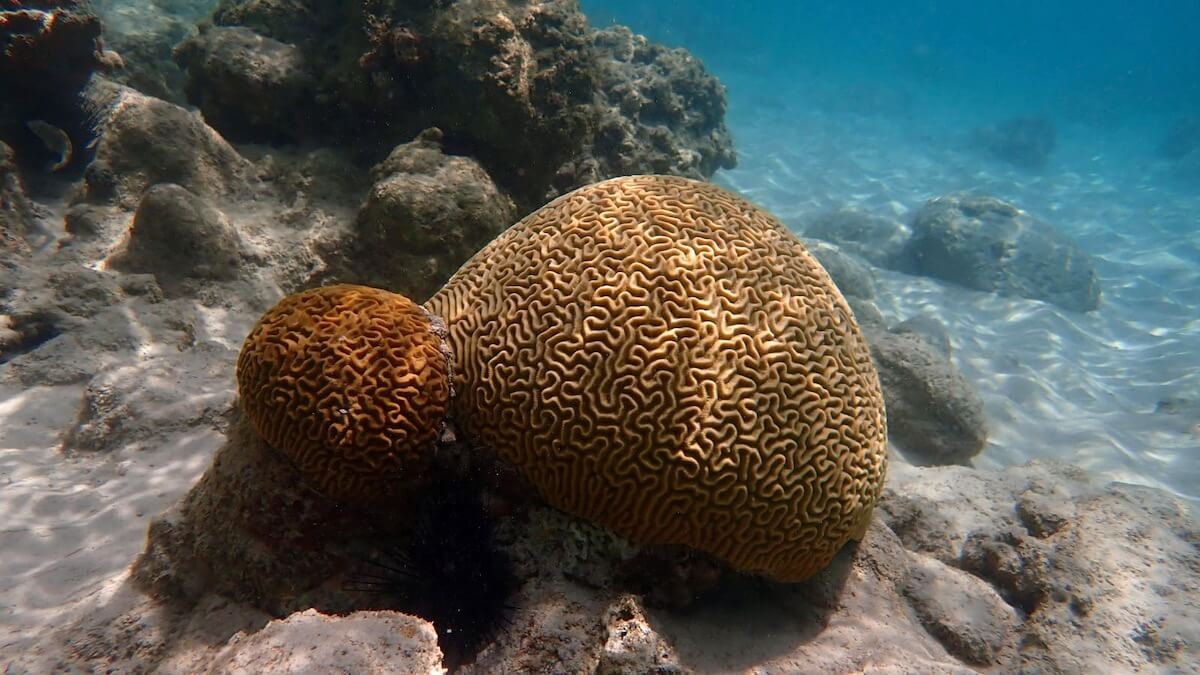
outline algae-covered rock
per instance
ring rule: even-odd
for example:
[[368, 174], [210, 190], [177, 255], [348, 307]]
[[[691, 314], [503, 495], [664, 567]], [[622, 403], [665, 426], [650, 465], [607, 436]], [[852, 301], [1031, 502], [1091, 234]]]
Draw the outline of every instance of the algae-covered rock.
[[28, 253], [30, 248], [27, 236], [35, 229], [36, 205], [27, 197], [16, 163], [12, 148], [0, 141], [0, 252], [21, 253]]
[[170, 291], [186, 278], [226, 280], [236, 277], [242, 258], [240, 237], [226, 217], [210, 203], [183, 187], [172, 183], [160, 183], [148, 189], [138, 206], [125, 245], [108, 261], [112, 267], [130, 272], [154, 274], [160, 285]]
[[918, 212], [912, 227], [913, 233], [896, 263], [902, 271], [933, 277], [978, 290], [1042, 300], [1076, 312], [1095, 310], [1100, 304], [1100, 285], [1091, 258], [1053, 225], [1035, 218], [1012, 204], [993, 197], [955, 194], [931, 200]]
[[311, 77], [307, 71], [306, 61], [299, 47], [257, 34], [249, 28], [238, 26], [215, 26], [185, 40], [175, 49], [175, 59], [189, 74], [185, 88], [188, 99], [200, 109], [206, 121], [234, 139], [296, 139], [310, 133], [320, 120], [311, 116], [304, 99], [311, 97]]
[[971, 140], [974, 145], [994, 158], [1027, 169], [1038, 169], [1045, 165], [1056, 144], [1056, 129], [1054, 123], [1046, 117], [1033, 116], [1013, 118], [978, 127], [972, 131]]
[[96, 97], [105, 102], [102, 112], [98, 113], [102, 120], [95, 158], [85, 171], [86, 193], [88, 201], [117, 204], [127, 208], [135, 207], [149, 187], [158, 183], [174, 183], [201, 197], [216, 197], [244, 191], [249, 179], [249, 163], [198, 115], [173, 104], [115, 85], [108, 85], [108, 91]]
[[283, 675], [316, 669], [328, 672], [363, 673], [426, 673], [431, 675], [445, 672], [434, 626], [416, 617], [390, 611], [361, 611], [342, 616], [331, 616], [308, 610], [271, 622], [259, 631], [238, 633], [212, 660], [209, 672], [240, 672]]
[[441, 130], [428, 129], [411, 142], [398, 146], [372, 170], [375, 181], [356, 219], [346, 261], [347, 275], [362, 281], [388, 287], [421, 301], [431, 296], [467, 259], [516, 220], [516, 207], [474, 158], [445, 154]]
[[634, 173], [666, 173], [704, 179], [736, 162], [724, 120], [725, 94], [722, 85], [683, 49], [665, 49], [623, 29], [594, 30], [573, 0], [528, 1], [473, 0], [451, 3], [375, 2], [321, 3], [313, 1], [224, 0], [213, 15], [215, 25], [186, 40], [176, 55], [187, 72], [189, 97], [215, 127], [232, 138], [348, 144], [368, 155], [411, 139], [425, 128], [440, 127], [454, 153], [475, 157], [525, 213], [564, 191], [605, 178]]
[[912, 462], [924, 465], [964, 464], [984, 449], [989, 435], [981, 397], [948, 358], [915, 334], [870, 330], [867, 336], [873, 360], [878, 370], [886, 406], [889, 438], [903, 449]]

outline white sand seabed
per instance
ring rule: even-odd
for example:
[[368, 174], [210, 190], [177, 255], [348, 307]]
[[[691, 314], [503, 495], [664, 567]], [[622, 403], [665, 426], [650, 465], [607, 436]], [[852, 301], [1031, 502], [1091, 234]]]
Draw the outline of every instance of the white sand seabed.
[[[100, 371], [91, 384], [105, 388], [101, 396], [112, 400], [102, 447], [87, 452], [64, 446], [89, 404], [88, 382], [51, 386], [22, 386], [15, 376], [0, 380], [0, 665], [26, 651], [39, 638], [78, 615], [100, 606], [144, 546], [148, 522], [176, 501], [199, 479], [224, 437], [217, 428], [234, 395], [233, 366], [237, 345], [255, 317], [231, 316], [186, 300], [149, 304], [137, 300], [99, 313], [78, 332], [92, 336], [121, 336], [116, 349], [89, 350], [71, 342], [72, 335], [63, 334], [63, 349], [51, 342], [41, 347], [53, 354], [40, 367], [68, 373]], [[181, 351], [171, 321], [187, 316], [197, 343]]]
[[[928, 197], [969, 188], [1000, 196], [1061, 228], [1097, 259], [1105, 296], [1100, 311], [1080, 315], [1031, 300], [1003, 298], [879, 270], [878, 305], [894, 321], [927, 312], [947, 324], [957, 364], [984, 396], [992, 438], [976, 465], [993, 468], [1038, 457], [1062, 459], [1085, 467], [1097, 477], [1162, 486], [1192, 500], [1200, 498], [1200, 441], [1195, 408], [1178, 415], [1155, 413], [1157, 401], [1173, 396], [1200, 399], [1200, 237], [1194, 224], [1200, 195], [1157, 187], [1154, 165], [1128, 165], [1085, 133], [1066, 130], [1053, 164], [1037, 175], [989, 163], [945, 141], [945, 128], [924, 133], [913, 120], [825, 113], [773, 101], [768, 110], [753, 99], [740, 100], [732, 81], [731, 122], [741, 156], [740, 167], [719, 177], [798, 228], [821, 212], [849, 205], [906, 222]], [[10, 381], [0, 384], [0, 663], [4, 663], [49, 630], [99, 602], [142, 549], [149, 520], [185, 493], [204, 471], [223, 438], [215, 419], [232, 402], [235, 349], [256, 316], [244, 308], [214, 320], [199, 303], [181, 309], [199, 329], [192, 347], [181, 350], [153, 329], [142, 330], [125, 350], [105, 352], [105, 365], [130, 412], [119, 429], [116, 447], [93, 453], [65, 453], [61, 443], [85, 405], [85, 383], [24, 388]], [[62, 358], [88, 360], [95, 355], [78, 352]], [[95, 321], [117, 320], [107, 313]]]

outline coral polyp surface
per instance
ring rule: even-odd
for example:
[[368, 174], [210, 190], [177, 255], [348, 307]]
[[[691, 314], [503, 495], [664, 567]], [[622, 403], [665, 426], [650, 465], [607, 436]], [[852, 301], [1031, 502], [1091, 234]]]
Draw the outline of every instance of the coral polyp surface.
[[426, 306], [447, 321], [460, 373], [453, 410], [462, 429], [520, 468], [551, 505], [599, 523], [641, 544], [682, 544], [708, 552], [739, 569], [783, 580], [802, 580], [824, 567], [849, 539], [862, 535], [879, 495], [886, 470], [886, 425], [878, 378], [852, 312], [824, 270], [794, 236], [769, 213], [708, 183], [662, 176], [632, 176], [597, 183], [561, 197], [516, 224], [468, 262]]
[[365, 286], [337, 285], [305, 291], [283, 299], [260, 319], [245, 341], [236, 368], [241, 407], [259, 434], [273, 447], [287, 455], [315, 487], [332, 498], [357, 499], [387, 493], [389, 483], [413, 473], [426, 464], [450, 403], [450, 368], [440, 339], [423, 309], [404, 296]]

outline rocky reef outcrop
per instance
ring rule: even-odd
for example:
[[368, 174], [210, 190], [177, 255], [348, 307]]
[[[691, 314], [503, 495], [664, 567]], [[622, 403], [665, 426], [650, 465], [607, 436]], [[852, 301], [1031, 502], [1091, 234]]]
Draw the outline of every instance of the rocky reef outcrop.
[[[711, 134], [718, 92], [685, 54], [650, 46], [622, 30], [578, 31], [570, 2], [460, 2], [440, 22], [398, 21], [430, 11], [424, 2], [370, 3], [381, 11], [327, 37], [320, 31], [345, 22], [346, 3], [252, 1], [222, 3], [216, 24], [183, 51], [193, 85], [203, 82], [205, 35], [262, 36], [268, 53], [301, 55], [258, 64], [248, 45], [239, 85], [300, 92], [302, 116], [230, 97], [210, 103], [233, 135], [272, 141], [293, 132], [321, 147], [234, 146], [201, 117], [176, 105], [92, 78], [85, 91], [101, 132], [95, 155], [49, 244], [0, 256], [0, 382], [27, 468], [6, 464], [5, 492], [30, 498], [4, 548], [16, 587], [3, 630], [5, 667], [15, 672], [287, 672], [297, 669], [403, 672], [712, 672], [716, 671], [997, 673], [1185, 670], [1200, 659], [1200, 523], [1166, 492], [1120, 484], [1092, 484], [1078, 468], [1037, 462], [1002, 470], [908, 464], [966, 462], [980, 443], [978, 430], [952, 426], [978, 412], [948, 373], [949, 340], [935, 324], [913, 320], [888, 329], [869, 299], [882, 282], [856, 257], [870, 248], [815, 246], [867, 332], [881, 331], [875, 357], [889, 411], [893, 441], [914, 437], [932, 446], [921, 458], [902, 447], [862, 541], [844, 546], [816, 576], [794, 585], [732, 572], [691, 551], [650, 550], [541, 503], [449, 424], [439, 428], [433, 465], [466, 481], [430, 480], [412, 493], [414, 510], [382, 511], [325, 497], [237, 413], [231, 363], [259, 316], [282, 295], [318, 283], [366, 278], [407, 290], [429, 288], [542, 195], [625, 166], [704, 174], [729, 159], [727, 138]], [[386, 114], [409, 104], [371, 96], [402, 97], [431, 82], [465, 86], [446, 104], [487, 106], [486, 119], [416, 117], [386, 128]], [[0, 160], [0, 224], [29, 244], [34, 203]], [[468, 45], [487, 57], [444, 75], [421, 70], [442, 56], [423, 53], [431, 44], [461, 57]], [[361, 129], [387, 156], [353, 157], [334, 144]], [[572, 64], [578, 47], [619, 55], [585, 78]], [[604, 67], [617, 78], [577, 99], [537, 87], [604, 80]], [[556, 139], [579, 140], [521, 175], [519, 163]], [[531, 118], [544, 111], [567, 126], [551, 131]], [[1190, 402], [1163, 401], [1161, 413], [1188, 414]], [[546, 68], [561, 48], [567, 64], [562, 74]], [[510, 122], [520, 138], [488, 140]], [[352, 410], [317, 405], [334, 422]], [[764, 331], [737, 346], [776, 343]], [[513, 323], [502, 339], [531, 340]], [[902, 383], [889, 393], [888, 372], [911, 378]], [[377, 357], [356, 362], [377, 373]], [[538, 305], [521, 308], [541, 321]]]
[[181, 43], [175, 55], [187, 74], [187, 95], [219, 131], [233, 139], [339, 142], [369, 139], [365, 152], [406, 142], [428, 127], [440, 127], [455, 154], [471, 154], [525, 212], [554, 195], [595, 180], [628, 173], [668, 173], [703, 178], [736, 162], [724, 121], [724, 90], [696, 59], [681, 50], [667, 50], [621, 29], [594, 30], [572, 0], [518, 3], [478, 0], [442, 6], [413, 3], [288, 3], [286, 10], [274, 3], [245, 0], [226, 0], [217, 7], [212, 26]]
[[[1119, 484], [1093, 485], [1074, 467], [1037, 462], [993, 473], [960, 467], [896, 467], [876, 519], [861, 546], [844, 552], [828, 570], [806, 584], [794, 585], [731, 577], [685, 611], [660, 606], [626, 590], [614, 575], [622, 556], [587, 529], [551, 512], [531, 512], [509, 524], [499, 538], [524, 582], [509, 599], [506, 620], [470, 662], [459, 663], [458, 672], [739, 672], [753, 670], [840, 672], [882, 669], [897, 672], [1086, 672], [1119, 664], [1130, 669], [1168, 672], [1185, 668], [1200, 655], [1196, 522], [1177, 501], [1156, 490]], [[323, 612], [312, 608], [275, 620], [243, 604], [206, 594], [183, 613], [140, 597], [128, 586], [111, 594], [105, 605], [44, 637], [42, 648], [26, 653], [17, 663], [33, 668], [46, 665], [48, 645], [68, 643], [74, 667], [153, 668], [192, 672], [224, 663], [267, 664], [293, 658], [302, 645], [309, 663], [331, 668], [350, 658], [408, 672], [425, 672], [442, 664], [430, 624], [393, 610]], [[312, 651], [312, 639], [332, 631], [362, 639], [350, 653]]]
[[[0, 4], [0, 92], [0, 138], [15, 148], [23, 165], [57, 170], [72, 164], [72, 148], [84, 148], [92, 139], [89, 112], [79, 97], [94, 72], [105, 72], [120, 68], [123, 62], [116, 53], [105, 49], [102, 42], [102, 24], [87, 0], [32, 0]], [[51, 144], [67, 147], [47, 148], [46, 132], [39, 134], [39, 125], [48, 125], [49, 133], [57, 137]]]
[[686, 50], [665, 48], [621, 26], [614, 26], [594, 33], [593, 42], [597, 60], [598, 91], [595, 100], [598, 109], [591, 144], [585, 144], [579, 157], [564, 163], [555, 178], [555, 188], [560, 190], [609, 177], [639, 173], [654, 173], [700, 178], [711, 177], [719, 168], [732, 168], [737, 162], [731, 139], [724, 124], [725, 98], [723, 85], [706, 71], [702, 63]]

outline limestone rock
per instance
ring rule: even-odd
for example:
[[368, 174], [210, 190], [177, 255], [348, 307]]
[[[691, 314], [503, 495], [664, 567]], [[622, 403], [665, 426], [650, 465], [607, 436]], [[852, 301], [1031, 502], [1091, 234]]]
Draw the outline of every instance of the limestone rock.
[[270, 623], [258, 632], [236, 634], [212, 661], [209, 672], [248, 672], [281, 675], [312, 670], [353, 673], [426, 673], [436, 675], [445, 673], [434, 627], [421, 619], [396, 612], [380, 611], [362, 611], [343, 616], [328, 616], [311, 609]]
[[988, 434], [982, 401], [978, 394], [947, 358], [914, 334], [868, 330], [867, 338], [880, 378], [886, 405], [889, 437], [905, 451], [905, 456], [918, 464], [933, 465], [965, 463], [984, 449]]
[[188, 35], [189, 25], [175, 19], [165, 25], [152, 27], [149, 31], [114, 35], [110, 31], [112, 47], [122, 55], [126, 68], [111, 75], [113, 80], [148, 95], [179, 105], [187, 103], [182, 91], [183, 71], [171, 61], [173, 47]]
[[260, 35], [243, 26], [217, 26], [208, 28], [179, 44], [175, 51], [175, 59], [189, 75], [186, 85], [187, 98], [200, 108], [207, 122], [235, 139], [300, 139], [310, 134], [317, 121], [305, 108], [304, 101], [313, 94], [305, 59], [299, 47]]
[[843, 294], [869, 300], [875, 297], [874, 279], [868, 266], [855, 257], [844, 252], [839, 246], [821, 241], [805, 242], [809, 250], [818, 260], [833, 279], [835, 284]]
[[87, 0], [37, 0], [0, 3], [0, 102], [0, 127], [4, 128], [6, 141], [16, 146], [23, 166], [47, 170], [65, 168], [72, 164], [71, 152], [64, 158], [60, 152], [48, 149], [26, 125], [37, 120], [61, 132], [70, 145], [81, 149], [89, 142], [88, 111], [78, 96], [95, 73], [120, 68], [120, 57], [103, 47], [101, 22]]
[[158, 183], [175, 183], [199, 196], [209, 198], [245, 191], [249, 178], [249, 163], [197, 115], [173, 104], [135, 92], [127, 88], [117, 88], [104, 95], [107, 105], [101, 114], [100, 137], [95, 158], [85, 172], [86, 192], [88, 201], [116, 203], [126, 208], [134, 208], [149, 187]]
[[1036, 219], [1009, 203], [990, 197], [954, 194], [929, 201], [918, 213], [913, 224], [913, 233], [900, 257], [893, 265], [906, 272], [933, 277], [978, 290], [1035, 299], [1056, 304], [1066, 309], [1083, 312], [1096, 309], [1100, 302], [1100, 287], [1091, 258], [1050, 224]]
[[845, 252], [857, 255], [878, 267], [889, 268], [893, 266], [892, 260], [900, 253], [911, 234], [910, 229], [904, 224], [852, 208], [847, 208], [819, 215], [804, 229], [805, 237], [818, 239], [835, 244]]
[[242, 261], [240, 237], [224, 215], [205, 200], [183, 187], [172, 183], [160, 183], [149, 188], [139, 204], [124, 248], [110, 259], [111, 266], [130, 272], [154, 274], [160, 285], [168, 291], [176, 289], [186, 278], [225, 280], [235, 277]]
[[16, 164], [12, 148], [0, 141], [0, 252], [19, 253], [28, 253], [30, 249], [28, 236], [36, 230], [35, 218], [39, 209], [27, 196]]
[[633, 672], [678, 673], [684, 670], [668, 641], [651, 627], [636, 597], [624, 596], [617, 600], [605, 610], [605, 628], [608, 636], [599, 658], [597, 673], [614, 675]]
[[[609, 177], [637, 173], [668, 173], [704, 179], [736, 161], [724, 121], [725, 93], [721, 84], [684, 50], [662, 48], [624, 29], [593, 30], [574, 0], [470, 0], [452, 3], [395, 3], [240, 0], [222, 0], [213, 17], [215, 26], [189, 39], [179, 50], [178, 58], [187, 71], [189, 97], [218, 129], [232, 138], [350, 144], [368, 154], [404, 142], [430, 126], [442, 129], [457, 154], [471, 154], [491, 175], [504, 178], [502, 186], [524, 213], [571, 189]], [[269, 96], [243, 94], [252, 84], [274, 93]]]
[[516, 220], [516, 208], [511, 199], [499, 189], [479, 163], [469, 158], [445, 154], [442, 146], [443, 136], [440, 130], [430, 128], [411, 142], [398, 147], [372, 171], [376, 181], [358, 215], [348, 259], [348, 274], [371, 284], [386, 287], [421, 301], [433, 293], [473, 254]]
[[911, 317], [891, 327], [890, 332], [898, 334], [911, 334], [920, 338], [928, 345], [936, 350], [944, 357], [948, 359], [952, 356], [953, 352], [951, 341], [945, 325], [933, 315], [927, 313]]
[[971, 142], [977, 147], [994, 158], [1026, 169], [1038, 169], [1045, 165], [1056, 144], [1056, 129], [1052, 121], [1044, 117], [1018, 117], [978, 127], [971, 132]]
[[554, 194], [605, 178], [636, 173], [658, 173], [705, 179], [721, 168], [732, 169], [738, 160], [724, 119], [726, 104], [725, 87], [705, 69], [699, 60], [684, 49], [663, 47], [621, 26], [613, 26], [594, 33], [598, 81], [595, 104], [599, 113], [592, 141], [584, 146], [583, 153], [560, 167], [554, 181]]
[[916, 557], [913, 561], [903, 592], [912, 604], [920, 622], [950, 653], [970, 665], [987, 667], [1008, 661], [1015, 655], [1017, 636], [1021, 621], [1021, 614], [1006, 602], [995, 589], [979, 578], [932, 558]]
[[893, 464], [892, 479], [881, 503], [880, 517], [897, 533], [907, 549], [929, 555], [988, 583], [1016, 610], [1018, 653], [1001, 660], [1004, 672], [1096, 672], [1115, 668], [1128, 671], [1183, 672], [1200, 658], [1200, 556], [1195, 543], [1200, 540], [1200, 525], [1184, 505], [1163, 491], [1117, 483], [1093, 486], [1081, 470], [1061, 464], [1033, 462], [999, 472], [982, 472], [960, 467], [917, 469]]
[[218, 450], [208, 471], [181, 501], [152, 521], [148, 531], [146, 549], [133, 566], [133, 580], [155, 597], [195, 601], [212, 592], [280, 617], [311, 606], [312, 599], [303, 595], [317, 588], [344, 564], [344, 541], [363, 532], [373, 524], [361, 514], [323, 497], [307, 486], [295, 466], [261, 440], [242, 416], [233, 423], [229, 441]]
[[1163, 136], [1158, 148], [1159, 154], [1169, 160], [1176, 161], [1181, 160], [1190, 155], [1200, 153], [1200, 116], [1182, 116], [1174, 121]]

